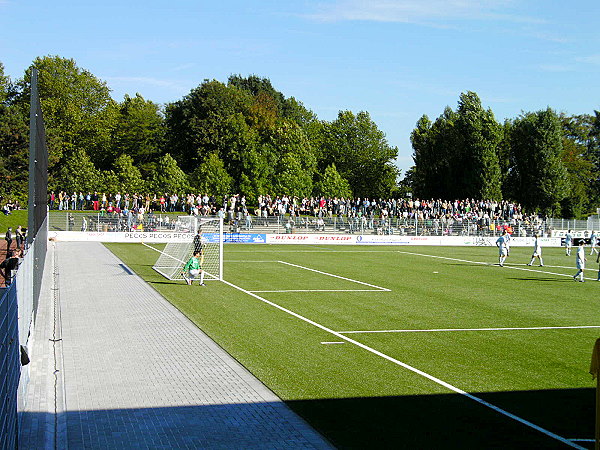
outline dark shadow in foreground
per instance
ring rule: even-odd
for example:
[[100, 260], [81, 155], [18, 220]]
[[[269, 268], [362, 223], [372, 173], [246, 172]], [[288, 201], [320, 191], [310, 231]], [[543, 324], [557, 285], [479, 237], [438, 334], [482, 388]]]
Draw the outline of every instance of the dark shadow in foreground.
[[[506, 449], [525, 448], [570, 448], [563, 443], [458, 394], [437, 395], [292, 401], [286, 403], [338, 447], [344, 449], [357, 448], [502, 448]], [[487, 402], [566, 439], [594, 439], [594, 389], [578, 389], [506, 392], [473, 394]], [[593, 442], [575, 442], [586, 448], [594, 448]]]
[[[438, 448], [490, 449], [545, 448], [569, 448], [565, 444], [459, 394], [430, 395], [365, 398], [323, 399], [288, 401], [287, 405], [301, 416], [335, 446], [340, 449], [389, 448], [427, 449]], [[68, 411], [56, 421], [66, 421], [65, 433], [58, 436], [57, 445], [75, 448], [212, 448], [234, 449], [295, 448], [323, 448], [323, 442], [311, 431], [307, 434], [301, 434], [302, 424], [282, 403], [256, 403], [250, 404], [210, 405], [80, 411]], [[484, 400], [566, 439], [592, 439], [594, 434], [594, 389], [578, 389], [473, 394]], [[47, 431], [39, 428], [56, 422], [50, 413], [23, 413], [20, 440], [21, 448], [35, 448], [49, 438]], [[576, 442], [586, 448], [593, 448], [593, 442]]]

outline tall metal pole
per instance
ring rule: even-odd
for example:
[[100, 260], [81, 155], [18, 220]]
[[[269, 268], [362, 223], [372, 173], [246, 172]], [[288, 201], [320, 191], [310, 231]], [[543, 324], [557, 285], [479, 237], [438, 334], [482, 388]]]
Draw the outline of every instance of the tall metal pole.
[[27, 243], [32, 244], [36, 232], [35, 223], [35, 217], [34, 213], [35, 209], [35, 170], [37, 159], [37, 134], [38, 136], [37, 121], [38, 77], [38, 69], [32, 67], [31, 82], [30, 113], [29, 151], [29, 171], [28, 194], [28, 224]]

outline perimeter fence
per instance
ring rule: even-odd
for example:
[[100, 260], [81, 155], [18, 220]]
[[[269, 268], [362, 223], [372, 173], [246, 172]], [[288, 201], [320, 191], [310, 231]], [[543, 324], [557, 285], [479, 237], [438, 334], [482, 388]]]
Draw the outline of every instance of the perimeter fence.
[[[530, 221], [477, 220], [460, 218], [418, 219], [395, 217], [357, 217], [335, 216], [316, 217], [312, 216], [292, 216], [286, 215], [266, 217], [247, 215], [225, 221], [225, 232], [252, 232], [274, 234], [297, 233], [352, 234], [376, 234], [414, 236], [497, 236], [505, 229], [509, 226], [514, 236], [548, 235], [553, 229], [544, 220]], [[78, 231], [100, 233], [112, 232], [145, 231], [167, 232], [176, 230], [181, 213], [165, 214], [129, 214], [103, 213], [84, 211], [49, 211], [49, 231]], [[198, 216], [207, 219], [217, 216]]]

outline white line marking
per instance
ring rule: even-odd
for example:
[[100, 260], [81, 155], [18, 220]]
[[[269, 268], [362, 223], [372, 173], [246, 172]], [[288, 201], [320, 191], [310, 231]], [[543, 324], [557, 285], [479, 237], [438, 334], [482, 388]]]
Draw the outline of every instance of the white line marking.
[[[423, 254], [411, 252], [401, 251], [396, 252], [415, 256], [420, 256], [453, 261], [463, 262], [473, 264], [491, 266], [497, 266], [498, 264], [489, 263], [487, 262], [473, 261], [434, 255]], [[517, 267], [513, 265], [504, 264], [503, 269], [509, 269], [525, 271], [559, 276], [573, 278], [573, 275], [567, 274], [557, 273], [540, 270], [533, 269], [529, 269], [524, 267]], [[590, 280], [595, 280], [595, 278], [585, 278], [583, 279]], [[575, 267], [571, 269], [576, 270]], [[587, 270], [593, 270], [592, 268]]]
[[367, 330], [345, 331], [339, 331], [339, 333], [344, 334], [381, 333], [400, 333], [423, 332], [442, 332], [465, 331], [506, 331], [529, 330], [546, 330], [569, 329], [589, 329], [600, 328], [600, 325], [592, 325], [588, 326], [558, 326], [536, 327], [516, 327], [494, 328], [471, 328], [449, 329], [415, 329], [393, 330]]
[[364, 285], [383, 291], [389, 292], [392, 290], [385, 288], [356, 280], [325, 272], [294, 264], [283, 261], [277, 261], [280, 263], [291, 266], [314, 272], [333, 277], [360, 284]]
[[577, 442], [595, 442], [595, 439], [569, 439], [570, 441]]
[[398, 360], [337, 332], [326, 327], [303, 316], [244, 289], [225, 280], [222, 282], [232, 287], [282, 311], [337, 337], [338, 338], [355, 345], [367, 351], [426, 378], [454, 392], [464, 396], [478, 403], [512, 419], [536, 430], [571, 447], [584, 450], [584, 448], [558, 435], [513, 414], [482, 399], [458, 388], [435, 377]]
[[321, 342], [321, 344], [327, 345], [338, 344], [345, 344], [345, 342]]
[[306, 290], [298, 289], [296, 290], [254, 290], [248, 292], [257, 293], [271, 293], [300, 292], [387, 292], [390, 290], [374, 289], [322, 289]]
[[224, 262], [231, 263], [276, 263], [279, 261], [273, 260], [224, 260]]

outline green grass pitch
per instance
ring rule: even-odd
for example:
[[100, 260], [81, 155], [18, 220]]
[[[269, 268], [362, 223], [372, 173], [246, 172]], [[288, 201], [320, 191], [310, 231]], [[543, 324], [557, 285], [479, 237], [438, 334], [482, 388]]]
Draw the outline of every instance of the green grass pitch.
[[[224, 279], [231, 284], [212, 281], [203, 288], [166, 280], [151, 268], [158, 254], [139, 244], [106, 244], [118, 256], [339, 448], [434, 448], [445, 446], [468, 448], [559, 448], [567, 446], [552, 434], [589, 448], [594, 434], [594, 382], [588, 373], [593, 345], [600, 332], [598, 305], [600, 282], [595, 282], [598, 266], [589, 255], [585, 284], [573, 281], [575, 252], [568, 258], [560, 248], [544, 248], [544, 267], [528, 267], [531, 248], [513, 248], [504, 268], [497, 266], [497, 249], [489, 247], [382, 247], [267, 245], [225, 245]], [[499, 412], [498, 408], [523, 420], [519, 421]], [[458, 391], [475, 396], [479, 402]]]

